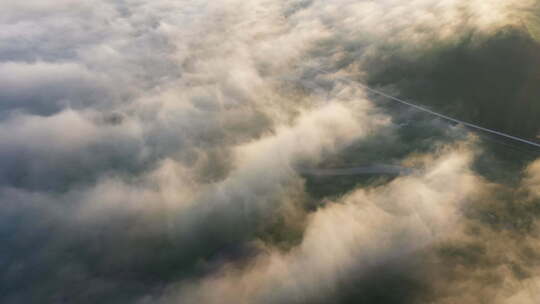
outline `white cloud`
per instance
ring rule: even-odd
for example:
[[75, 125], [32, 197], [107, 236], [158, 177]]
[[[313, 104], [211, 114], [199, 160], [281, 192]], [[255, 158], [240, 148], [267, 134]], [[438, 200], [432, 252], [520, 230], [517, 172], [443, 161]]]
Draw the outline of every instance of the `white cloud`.
[[[9, 267], [10, 303], [32, 302], [33, 298], [45, 302], [109, 299], [125, 286], [133, 298], [109, 301], [127, 302], [170, 283], [143, 267], [148, 264], [167, 265], [192, 249], [204, 255], [186, 258], [191, 264], [212, 254], [206, 243], [224, 244], [251, 240], [257, 228], [305, 194], [304, 179], [293, 170], [298, 164], [313, 163], [380, 132], [390, 124], [389, 118], [372, 106], [361, 89], [322, 77], [313, 80], [308, 67], [338, 66], [368, 74], [375, 54], [383, 57], [396, 52], [404, 56], [420, 56], [424, 48], [440, 43], [453, 43], [468, 29], [484, 33], [512, 22], [514, 5], [528, 6], [528, 1], [432, 0], [336, 1], [168, 1], [32, 1], [0, 3], [0, 219], [1, 230], [10, 235], [9, 255], [15, 262]], [[457, 208], [482, 188], [482, 182], [470, 170], [471, 152], [459, 150], [443, 154], [420, 175], [399, 178], [384, 186], [360, 188], [311, 213], [302, 243], [287, 253], [268, 246], [248, 269], [226, 268], [180, 290], [172, 292], [171, 299], [205, 302], [285, 302], [330, 296], [343, 280], [374, 265], [423, 247], [456, 225]], [[153, 290], [139, 290], [138, 283], [107, 271], [141, 266], [132, 273], [151, 276]], [[321, 90], [298, 90], [295, 80], [313, 82]], [[33, 273], [49, 273], [53, 268], [66, 277], [34, 278]], [[533, 164], [528, 181], [532, 194], [537, 183]], [[23, 295], [16, 292], [22, 284], [37, 286]], [[88, 293], [64, 295], [83, 286], [88, 287]], [[168, 247], [174, 255], [154, 249]], [[40, 244], [29, 250], [25, 243]]]
[[256, 303], [313, 302], [331, 299], [348, 278], [368, 275], [371, 268], [389, 263], [422, 249], [453, 231], [460, 224], [459, 208], [476, 198], [483, 192], [484, 181], [471, 172], [469, 166], [472, 160], [470, 151], [460, 148], [446, 152], [430, 163], [423, 174], [399, 178], [387, 185], [364, 189], [360, 188], [310, 215], [303, 241], [299, 246], [285, 253], [271, 247], [246, 265], [236, 269], [234, 265], [226, 265], [221, 271], [193, 284], [182, 284], [178, 287], [171, 287], [170, 295], [162, 301], [169, 303], [220, 303], [225, 302]]

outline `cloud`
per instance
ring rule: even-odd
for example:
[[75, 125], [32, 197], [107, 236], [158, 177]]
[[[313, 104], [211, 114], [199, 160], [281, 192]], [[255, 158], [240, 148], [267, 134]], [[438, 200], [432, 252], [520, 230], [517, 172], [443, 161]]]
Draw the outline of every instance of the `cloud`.
[[[0, 190], [0, 238], [5, 244], [0, 252], [0, 300], [4, 303], [73, 303], [156, 301], [265, 303], [338, 301], [348, 298], [358, 281], [369, 291], [369, 277], [389, 283], [392, 275], [415, 282], [426, 270], [417, 264], [423, 254], [429, 255], [442, 237], [466, 225], [460, 211], [484, 192], [487, 182], [474, 171], [473, 148], [461, 146], [443, 150], [437, 148], [466, 135], [460, 127], [445, 131], [429, 120], [412, 134], [400, 130], [393, 122], [404, 118], [383, 105], [379, 108], [361, 88], [335, 79], [333, 75], [360, 75], [365, 78], [383, 69], [392, 57], [417, 58], [437, 47], [454, 44], [471, 32], [482, 37], [516, 21], [515, 11], [529, 7], [528, 1], [396, 1], [238, 1], [101, 1], [87, 2], [64, 0], [47, 3], [38, 1], [0, 3]], [[387, 157], [389, 162], [426, 167], [411, 176], [350, 181], [350, 186], [331, 181], [332, 193], [316, 196], [308, 187], [310, 180], [295, 168], [321, 165], [334, 157], [346, 162], [366, 162]], [[535, 194], [537, 165], [532, 164], [524, 185]], [[336, 74], [320, 75], [327, 68]], [[415, 299], [414, 291], [403, 298]]]
[[528, 191], [533, 195], [537, 197], [540, 197], [540, 161], [536, 161], [531, 164], [530, 164], [526, 170], [526, 176], [527, 176], [524, 183]]
[[[482, 193], [484, 181], [469, 170], [471, 151], [458, 149], [447, 151], [433, 160], [421, 174], [399, 178], [384, 186], [364, 189], [360, 188], [345, 196], [337, 202], [331, 203], [310, 215], [302, 243], [286, 252], [270, 247], [264, 248], [262, 252], [245, 266], [225, 265], [222, 270], [204, 279], [200, 282], [181, 284], [179, 291], [174, 289], [166, 303], [215, 303], [234, 301], [241, 303], [309, 303], [331, 301], [345, 288], [348, 281], [357, 279], [357, 288], [362, 288], [363, 281], [369, 281], [373, 269], [406, 258], [452, 232], [459, 223], [459, 211], [462, 205], [473, 200]], [[149, 304], [156, 299], [149, 299]]]
[[[369, 102], [360, 100], [356, 103], [342, 104], [332, 103], [302, 114], [294, 124], [277, 128], [275, 133], [233, 149], [232, 168], [223, 180], [205, 185], [198, 180], [198, 170], [207, 165], [204, 158], [190, 167], [184, 163], [170, 159], [164, 160], [154, 169], [139, 177], [101, 177], [95, 186], [69, 188], [66, 193], [34, 193], [5, 186], [1, 192], [3, 201], [13, 201], [2, 208], [8, 217], [16, 217], [31, 221], [35, 216], [42, 219], [30, 227], [19, 223], [7, 224], [18, 233], [28, 229], [32, 231], [53, 231], [45, 239], [56, 239], [52, 244], [42, 243], [43, 248], [32, 254], [37, 260], [45, 258], [54, 251], [54, 261], [45, 262], [43, 271], [60, 259], [71, 249], [79, 253], [78, 243], [83, 240], [88, 255], [95, 259], [93, 266], [99, 274], [112, 267], [119, 271], [124, 267], [131, 268], [142, 275], [150, 275], [145, 268], [152, 264], [165, 265], [174, 261], [186, 269], [198, 259], [209, 255], [230, 243], [240, 242], [248, 239], [289, 204], [294, 204], [286, 196], [302, 190], [293, 166], [300, 161], [314, 160], [372, 132], [386, 123], [383, 116], [365, 117]], [[18, 132], [36, 132], [33, 127], [50, 132], [62, 132], [52, 128], [56, 122], [72, 121], [71, 126], [80, 125], [78, 134], [87, 133], [84, 139], [99, 138], [93, 125], [72, 113], [65, 113], [51, 121], [39, 119], [16, 125], [25, 127]], [[36, 145], [25, 148], [38, 150], [49, 145], [59, 150], [51, 155], [59, 156], [75, 149], [85, 150], [90, 143], [63, 136], [58, 138], [59, 142], [46, 142], [22, 141], [20, 145]], [[16, 286], [32, 279], [25, 274], [32, 265], [23, 254], [16, 264], [22, 269], [21, 277], [11, 282]], [[150, 252], [160, 243], [170, 247], [164, 257], [155, 259]], [[74, 262], [67, 262], [61, 268], [70, 273], [72, 267], [86, 267], [86, 261], [75, 258]], [[53, 284], [42, 287], [49, 298], [59, 292]], [[129, 247], [147, 243], [139, 252], [128, 253]], [[82, 270], [76, 270], [91, 283], [93, 275]], [[103, 284], [116, 284], [115, 275]], [[60, 284], [65, 279], [57, 278], [53, 283]], [[14, 254], [20, 245], [12, 244]], [[39, 128], [43, 122], [48, 128]], [[108, 256], [100, 262], [99, 256]], [[104, 229], [109, 230], [108, 234], [103, 234]], [[14, 140], [20, 137], [15, 133]]]
[[2, 108], [5, 112], [14, 111], [27, 111], [45, 115], [57, 112], [67, 107], [73, 107], [80, 108], [88, 103], [95, 104], [101, 98], [106, 98], [107, 92], [106, 78], [93, 73], [83, 66], [72, 63], [62, 63], [58, 64], [41, 62], [31, 64], [7, 62], [0, 64], [0, 77], [4, 80], [0, 88], [2, 92], [0, 96], [3, 100]]

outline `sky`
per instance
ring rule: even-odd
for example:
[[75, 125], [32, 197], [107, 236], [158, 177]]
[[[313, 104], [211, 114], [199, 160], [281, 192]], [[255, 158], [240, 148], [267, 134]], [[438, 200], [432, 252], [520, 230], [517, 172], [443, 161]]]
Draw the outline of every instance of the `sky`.
[[540, 302], [540, 153], [539, 149], [466, 128], [398, 104], [365, 89], [366, 85], [465, 121], [538, 142], [540, 134], [540, 71], [540, 42], [537, 35], [539, 4], [533, 0], [380, 0], [376, 1], [330, 0], [218, 0], [139, 0], [49, 1], [32, 0], [0, 2], [0, 303], [125, 303], [148, 304], [232, 303], [247, 304], [300, 303], [379, 303], [411, 304], [488, 303], [531, 304]]

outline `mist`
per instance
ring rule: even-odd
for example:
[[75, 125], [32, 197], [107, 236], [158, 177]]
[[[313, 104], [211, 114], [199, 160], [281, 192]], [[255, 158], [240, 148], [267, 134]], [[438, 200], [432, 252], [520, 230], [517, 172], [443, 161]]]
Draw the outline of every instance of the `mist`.
[[365, 89], [365, 85], [459, 119], [536, 142], [540, 133], [539, 73], [538, 2], [531, 0], [475, 0], [355, 1], [349, 0], [239, 1], [159, 0], [146, 3], [134, 0], [85, 2], [65, 0], [48, 3], [38, 1], [0, 3], [0, 256], [0, 303], [398, 303], [538, 303], [539, 296], [540, 152], [535, 148], [447, 122], [399, 104]]

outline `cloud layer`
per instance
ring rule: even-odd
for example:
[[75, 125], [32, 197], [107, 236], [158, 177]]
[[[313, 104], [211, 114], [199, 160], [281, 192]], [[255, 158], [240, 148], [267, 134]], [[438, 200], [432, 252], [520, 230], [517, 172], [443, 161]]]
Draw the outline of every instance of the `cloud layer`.
[[[535, 282], [535, 271], [520, 279], [517, 269], [536, 259], [519, 256], [538, 247], [535, 238], [536, 204], [540, 198], [538, 162], [502, 158], [496, 149], [458, 127], [448, 126], [377, 100], [353, 84], [341, 81], [335, 76], [374, 81], [399, 59], [415, 64], [420, 57], [436, 62], [438, 50], [454, 47], [467, 38], [480, 46], [503, 28], [520, 26], [520, 14], [534, 7], [534, 1], [427, 0], [409, 1], [235, 1], [101, 1], [87, 2], [65, 0], [48, 3], [38, 1], [0, 3], [0, 240], [0, 303], [336, 303], [386, 301], [390, 303], [442, 303], [451, 298], [474, 303], [473, 286], [483, 286], [475, 273], [484, 271], [505, 282], [505, 295], [493, 295], [491, 287], [482, 290], [482, 297], [496, 301], [519, 301], [525, 294], [519, 282]], [[299, 168], [362, 164], [374, 160], [411, 168], [410, 175], [399, 176], [323, 178], [305, 176]], [[458, 268], [448, 276], [433, 273], [463, 263], [456, 249], [493, 239], [495, 262], [485, 264], [482, 256], [476, 270]], [[508, 236], [497, 236], [498, 229], [527, 240], [507, 253], [500, 253]], [[515, 265], [514, 275], [498, 271], [499, 265]], [[523, 230], [517, 220], [524, 213], [531, 228]], [[518, 176], [515, 180], [498, 179], [500, 172]], [[482, 159], [494, 160], [495, 165], [486, 170]], [[510, 254], [512, 263], [496, 259]], [[478, 247], [464, 247], [468, 255]], [[470, 284], [461, 289], [459, 280]]]

